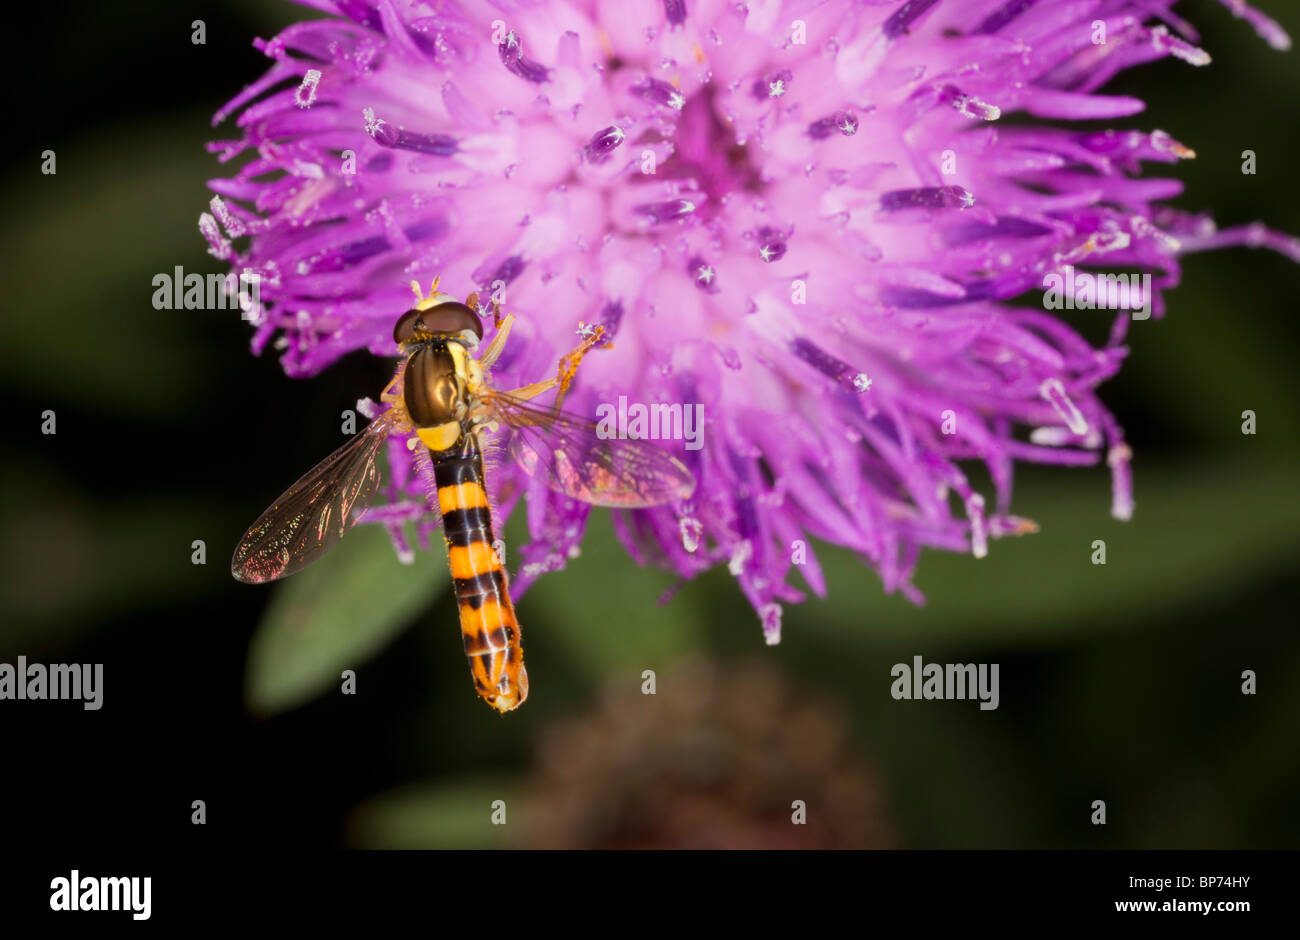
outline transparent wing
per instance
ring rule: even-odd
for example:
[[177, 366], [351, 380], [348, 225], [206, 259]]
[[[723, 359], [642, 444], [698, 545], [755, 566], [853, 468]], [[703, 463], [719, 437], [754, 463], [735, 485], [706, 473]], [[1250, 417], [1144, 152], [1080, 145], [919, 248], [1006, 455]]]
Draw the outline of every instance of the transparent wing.
[[231, 564], [232, 574], [237, 580], [248, 583], [262, 583], [295, 573], [315, 561], [341, 540], [375, 492], [379, 479], [376, 457], [392, 426], [391, 412], [385, 412], [354, 439], [346, 443], [314, 467], [276, 500], [247, 530], [236, 549]]
[[510, 428], [508, 452], [529, 474], [541, 479], [552, 489], [593, 505], [621, 508], [642, 508], [685, 499], [695, 490], [695, 480], [687, 466], [646, 441], [626, 439], [602, 439], [594, 422], [536, 405], [498, 391], [488, 391], [481, 398], [499, 422]]

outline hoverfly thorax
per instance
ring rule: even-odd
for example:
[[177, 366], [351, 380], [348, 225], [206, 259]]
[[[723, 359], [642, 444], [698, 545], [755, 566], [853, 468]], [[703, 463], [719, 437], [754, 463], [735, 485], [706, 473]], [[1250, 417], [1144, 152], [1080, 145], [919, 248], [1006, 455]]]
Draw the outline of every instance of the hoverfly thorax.
[[418, 428], [438, 427], [458, 420], [463, 411], [465, 392], [465, 380], [457, 360], [464, 358], [456, 356], [453, 344], [443, 341], [432, 341], [415, 346], [408, 359], [404, 380], [404, 397], [408, 414], [413, 424]]
[[404, 379], [404, 395], [406, 411], [420, 438], [435, 453], [455, 450], [463, 441], [461, 421], [468, 409], [467, 397], [470, 380], [468, 365], [472, 360], [466, 351], [477, 345], [482, 335], [481, 319], [469, 306], [435, 293], [399, 318], [394, 330], [394, 338], [408, 355]]

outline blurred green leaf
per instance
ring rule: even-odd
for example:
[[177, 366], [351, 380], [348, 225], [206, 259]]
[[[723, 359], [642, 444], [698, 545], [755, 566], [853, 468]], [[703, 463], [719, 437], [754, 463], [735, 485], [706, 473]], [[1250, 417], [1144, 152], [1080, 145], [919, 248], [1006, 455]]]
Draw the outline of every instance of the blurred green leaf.
[[359, 526], [321, 560], [280, 584], [250, 643], [245, 697], [251, 709], [262, 714], [273, 714], [301, 704], [340, 680], [342, 669], [354, 669], [385, 646], [447, 586], [446, 563], [439, 551], [417, 551], [413, 565], [403, 565], [397, 560], [386, 532], [380, 526]]
[[[1296, 279], [1293, 262], [1266, 252], [1237, 252], [1197, 256], [1184, 273], [1183, 285], [1169, 295], [1170, 313], [1166, 320], [1135, 323], [1129, 341], [1132, 347], [1131, 372], [1122, 373], [1120, 381], [1135, 388], [1154, 419], [1160, 421], [1164, 433], [1205, 448], [1215, 447], [1225, 457], [1246, 443], [1255, 451], [1272, 451], [1275, 456], [1294, 448], [1298, 430], [1297, 411], [1292, 404], [1300, 398], [1300, 376], [1291, 361], [1272, 352], [1289, 345], [1291, 324], [1266, 317], [1223, 315], [1240, 306], [1240, 283], [1285, 283]], [[1261, 425], [1257, 437], [1244, 438], [1240, 431], [1243, 409], [1256, 410]], [[1153, 326], [1138, 333], [1136, 327]]]
[[[525, 639], [540, 636], [562, 647], [564, 657], [593, 677], [611, 670], [635, 670], [635, 674], [702, 642], [709, 614], [702, 606], [674, 601], [663, 607], [654, 602], [677, 579], [672, 575], [654, 568], [638, 567], [615, 537], [607, 511], [596, 511], [591, 518], [580, 557], [569, 561], [564, 570], [543, 575], [529, 590], [519, 607], [526, 626]], [[512, 544], [524, 544], [526, 537], [521, 510], [511, 520]]]
[[[1283, 462], [1249, 459], [1195, 466], [1138, 464], [1135, 468], [1136, 510], [1132, 520], [1122, 524], [1109, 516], [1109, 482], [1104, 472], [1049, 470], [1019, 485], [1014, 508], [1041, 524], [1037, 534], [991, 542], [988, 557], [978, 560], [963, 554], [924, 552], [915, 581], [927, 594], [927, 605], [917, 608], [898, 595], [886, 596], [858, 559], [847, 551], [818, 546], [830, 590], [828, 600], [789, 610], [788, 618], [799, 627], [834, 632], [844, 642], [879, 644], [941, 639], [970, 643], [1021, 641], [1032, 645], [1057, 641], [1063, 633], [1119, 628], [1131, 618], [1189, 607], [1295, 558], [1300, 548], [1300, 501], [1293, 499], [1294, 469]], [[1091, 564], [1092, 541], [1106, 541], [1107, 565]]]
[[[204, 181], [221, 170], [217, 161], [197, 144], [210, 131], [206, 116], [199, 112], [158, 117], [103, 131], [58, 152], [58, 174], [40, 175], [33, 161], [25, 171], [0, 180], [0, 199], [23, 226], [0, 232], [0, 271], [7, 289], [6, 343], [0, 345], [0, 372], [5, 382], [52, 402], [71, 402], [100, 411], [152, 418], [181, 414], [213, 384], [214, 372], [193, 341], [193, 321], [224, 318], [231, 329], [249, 331], [238, 311], [154, 310], [152, 278], [182, 266], [187, 273], [224, 273], [230, 266], [207, 255], [196, 221], [210, 198]], [[75, 316], [89, 306], [110, 317], [100, 328], [89, 331]], [[148, 141], [148, 153], [163, 157], [141, 165], [141, 147], [124, 145], [124, 141]], [[68, 381], [69, 362], [75, 362], [77, 381]]]
[[[11, 652], [33, 652], [75, 639], [127, 611], [204, 598], [230, 583], [223, 559], [213, 558], [216, 535], [229, 525], [213, 507], [185, 498], [161, 496], [123, 498], [112, 504], [94, 501], [52, 463], [42, 460], [17, 460], [0, 474], [0, 609], [6, 613], [0, 621], [0, 658]], [[205, 540], [209, 564], [192, 564], [192, 541]]]
[[507, 815], [517, 804], [514, 798], [517, 785], [504, 780], [486, 779], [482, 780], [461, 780], [450, 784], [410, 786], [375, 796], [355, 809], [349, 821], [349, 841], [354, 847], [374, 849], [481, 849], [506, 847], [507, 825], [492, 824], [493, 801], [505, 800]]
[[[1249, 458], [1197, 466], [1139, 463], [1135, 469], [1137, 510], [1131, 522], [1118, 522], [1109, 515], [1109, 477], [1104, 469], [1070, 471], [1052, 467], [1021, 473], [1014, 509], [1041, 524], [1038, 534], [992, 541], [987, 558], [937, 551], [923, 552], [915, 579], [928, 598], [919, 608], [899, 595], [884, 595], [878, 577], [852, 552], [821, 544], [815, 547], [828, 583], [828, 597], [786, 607], [787, 637], [803, 631], [835, 635], [837, 643], [869, 648], [921, 641], [1045, 644], [1057, 642], [1062, 634], [1119, 628], [1130, 619], [1186, 608], [1296, 557], [1300, 550], [1300, 503], [1292, 497], [1293, 473], [1282, 461]], [[747, 630], [755, 643], [762, 643], [759, 621], [725, 569], [709, 571], [662, 608], [651, 601], [675, 580], [663, 571], [635, 566], [614, 536], [605, 513], [595, 513], [580, 555], [562, 571], [542, 576], [519, 605], [530, 636], [562, 644], [564, 654], [590, 676], [622, 668], [642, 668], [676, 652], [705, 644], [706, 633]], [[1093, 565], [1091, 544], [1097, 538], [1107, 542], [1107, 565]], [[791, 581], [803, 589], [796, 571]], [[521, 528], [511, 542], [525, 538]]]

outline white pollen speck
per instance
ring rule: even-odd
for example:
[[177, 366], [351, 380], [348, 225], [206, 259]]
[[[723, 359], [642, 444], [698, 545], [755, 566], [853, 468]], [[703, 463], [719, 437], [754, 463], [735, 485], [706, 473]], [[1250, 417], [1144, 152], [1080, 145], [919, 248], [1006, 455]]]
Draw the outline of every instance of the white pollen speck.
[[233, 253], [229, 241], [224, 238], [215, 218], [210, 213], [200, 213], [199, 222], [200, 231], [209, 243], [209, 254], [222, 260], [229, 260]]
[[679, 520], [679, 528], [683, 546], [686, 551], [693, 553], [698, 549], [703, 532], [703, 525], [699, 520], [692, 517], [684, 517]]
[[734, 576], [740, 576], [744, 568], [745, 564], [749, 559], [752, 553], [752, 545], [747, 539], [737, 545], [732, 554], [728, 562], [728, 568], [730, 573]]
[[1001, 115], [1000, 107], [983, 101], [977, 97], [963, 94], [958, 96], [952, 100], [952, 104], [963, 116], [988, 121], [998, 120]]
[[758, 612], [764, 631], [766, 645], [778, 645], [781, 639], [782, 611], [780, 605], [773, 603], [768, 603], [759, 608]]
[[1077, 408], [1066, 392], [1062, 383], [1057, 378], [1044, 379], [1040, 387], [1040, 395], [1051, 404], [1072, 432], [1077, 435], [1085, 435], [1089, 429], [1088, 422]]
[[316, 69], [308, 69], [299, 87], [295, 93], [295, 101], [300, 110], [310, 107], [315, 101], [318, 84], [322, 76], [322, 72]]
[[232, 214], [229, 208], [221, 197], [214, 195], [210, 202], [210, 207], [215, 217], [222, 223], [231, 238], [242, 236], [245, 232], [245, 228], [242, 222]]
[[985, 501], [981, 495], [976, 493], [971, 495], [966, 501], [966, 510], [971, 526], [971, 543], [973, 556], [978, 559], [986, 557], [988, 552], [987, 541], [987, 532], [984, 514]]

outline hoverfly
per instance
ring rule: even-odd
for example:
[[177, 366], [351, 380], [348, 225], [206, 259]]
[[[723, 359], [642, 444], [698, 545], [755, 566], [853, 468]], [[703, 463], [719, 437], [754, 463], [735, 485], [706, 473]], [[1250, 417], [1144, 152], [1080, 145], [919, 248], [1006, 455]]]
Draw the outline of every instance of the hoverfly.
[[[389, 406], [357, 436], [322, 461], [282, 494], [246, 531], [232, 558], [232, 575], [241, 582], [260, 583], [291, 575], [321, 557], [347, 533], [378, 488], [377, 456], [389, 435], [405, 435], [417, 459], [429, 458], [459, 610], [463, 642], [477, 693], [502, 714], [515, 708], [528, 696], [528, 678], [523, 664], [520, 629], [510, 597], [506, 573], [494, 549], [492, 514], [485, 485], [483, 455], [495, 432], [507, 431], [506, 450], [526, 471], [565, 495], [599, 506], [641, 508], [688, 498], [696, 481], [684, 464], [649, 444], [633, 439], [601, 439], [594, 423], [559, 411], [582, 357], [604, 335], [599, 326], [559, 362], [556, 377], [507, 392], [490, 387], [488, 371], [501, 354], [515, 318], [491, 304], [496, 334], [476, 359], [472, 354], [484, 336], [477, 295], [470, 294], [464, 303], [439, 290], [436, 278], [426, 297], [413, 280], [417, 303], [397, 320], [393, 335], [404, 356], [380, 400]], [[555, 404], [544, 408], [529, 400], [556, 388]]]

